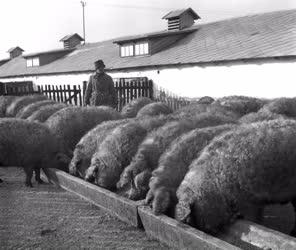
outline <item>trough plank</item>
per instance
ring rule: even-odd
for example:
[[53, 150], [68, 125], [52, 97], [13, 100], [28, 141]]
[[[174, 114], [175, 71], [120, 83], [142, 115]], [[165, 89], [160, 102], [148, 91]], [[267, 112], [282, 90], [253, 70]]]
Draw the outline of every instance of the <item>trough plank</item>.
[[220, 238], [231, 243], [237, 242], [242, 244], [247, 243], [262, 249], [283, 250], [296, 250], [296, 238], [290, 236], [274, 230], [265, 227], [249, 221], [245, 220], [238, 220], [223, 234]]
[[182, 223], [180, 223], [173, 219], [163, 215], [159, 216], [154, 215], [150, 208], [143, 206], [139, 206], [138, 209], [141, 220], [147, 235], [148, 234], [151, 237], [155, 238], [164, 243], [172, 247], [179, 249], [195, 249], [218, 250], [236, 250], [241, 249], [226, 242], [195, 229]]

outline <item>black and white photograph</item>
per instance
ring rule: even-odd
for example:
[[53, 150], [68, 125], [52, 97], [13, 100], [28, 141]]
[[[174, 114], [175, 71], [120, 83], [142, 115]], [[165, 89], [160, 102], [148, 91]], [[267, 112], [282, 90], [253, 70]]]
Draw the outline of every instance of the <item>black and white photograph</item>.
[[171, 250], [296, 250], [296, 0], [57, 0], [0, 0], [0, 250], [28, 249]]

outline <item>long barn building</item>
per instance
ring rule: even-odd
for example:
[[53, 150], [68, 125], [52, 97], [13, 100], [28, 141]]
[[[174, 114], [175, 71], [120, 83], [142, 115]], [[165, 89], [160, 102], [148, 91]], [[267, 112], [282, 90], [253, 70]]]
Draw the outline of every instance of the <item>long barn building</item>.
[[218, 97], [228, 95], [245, 95], [270, 98], [284, 96], [296, 96], [294, 92], [296, 65], [296, 10], [290, 10], [266, 13], [230, 19], [204, 24], [198, 24], [199, 15], [190, 8], [170, 12], [162, 18], [168, 23], [167, 30], [163, 31], [126, 37], [94, 43], [81, 44], [82, 38], [77, 34], [70, 35], [61, 39], [65, 48], [37, 53], [23, 54], [22, 48], [16, 47], [9, 50], [10, 58], [0, 60], [0, 81], [4, 82], [17, 81], [32, 81], [36, 84], [79, 84], [88, 79], [94, 68], [94, 60], [103, 59], [106, 65], [106, 70], [113, 78], [126, 77], [149, 77], [155, 84], [181, 96], [192, 97], [209, 96]]

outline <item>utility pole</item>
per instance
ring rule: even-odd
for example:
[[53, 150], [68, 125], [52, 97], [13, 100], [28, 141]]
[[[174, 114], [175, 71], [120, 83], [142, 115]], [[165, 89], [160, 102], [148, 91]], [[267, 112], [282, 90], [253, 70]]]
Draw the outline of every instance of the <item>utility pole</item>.
[[84, 45], [86, 41], [85, 40], [85, 10], [84, 9], [86, 5], [86, 1], [80, 1], [81, 5], [82, 5], [83, 13], [83, 33]]

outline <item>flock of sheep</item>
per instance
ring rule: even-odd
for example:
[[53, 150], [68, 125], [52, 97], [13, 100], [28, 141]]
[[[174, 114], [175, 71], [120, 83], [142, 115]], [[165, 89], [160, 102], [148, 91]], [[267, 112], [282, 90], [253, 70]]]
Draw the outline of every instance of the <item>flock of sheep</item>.
[[[255, 220], [261, 220], [263, 206], [270, 204], [292, 202], [296, 212], [296, 98], [283, 98], [268, 100], [239, 96], [226, 97], [215, 100], [207, 96], [174, 112], [165, 104], [151, 101], [147, 98], [139, 98], [126, 105], [120, 113], [109, 107], [102, 106], [94, 107], [83, 107], [71, 106], [54, 102], [41, 95], [19, 97], [7, 96], [0, 96], [0, 166], [22, 166], [26, 174], [26, 185], [32, 186], [31, 180], [34, 171], [36, 181], [42, 183], [40, 176], [40, 168], [56, 167], [133, 200], [143, 200], [151, 207], [155, 214], [166, 214], [206, 232], [216, 234], [240, 216]], [[296, 222], [291, 235], [296, 235]]]

